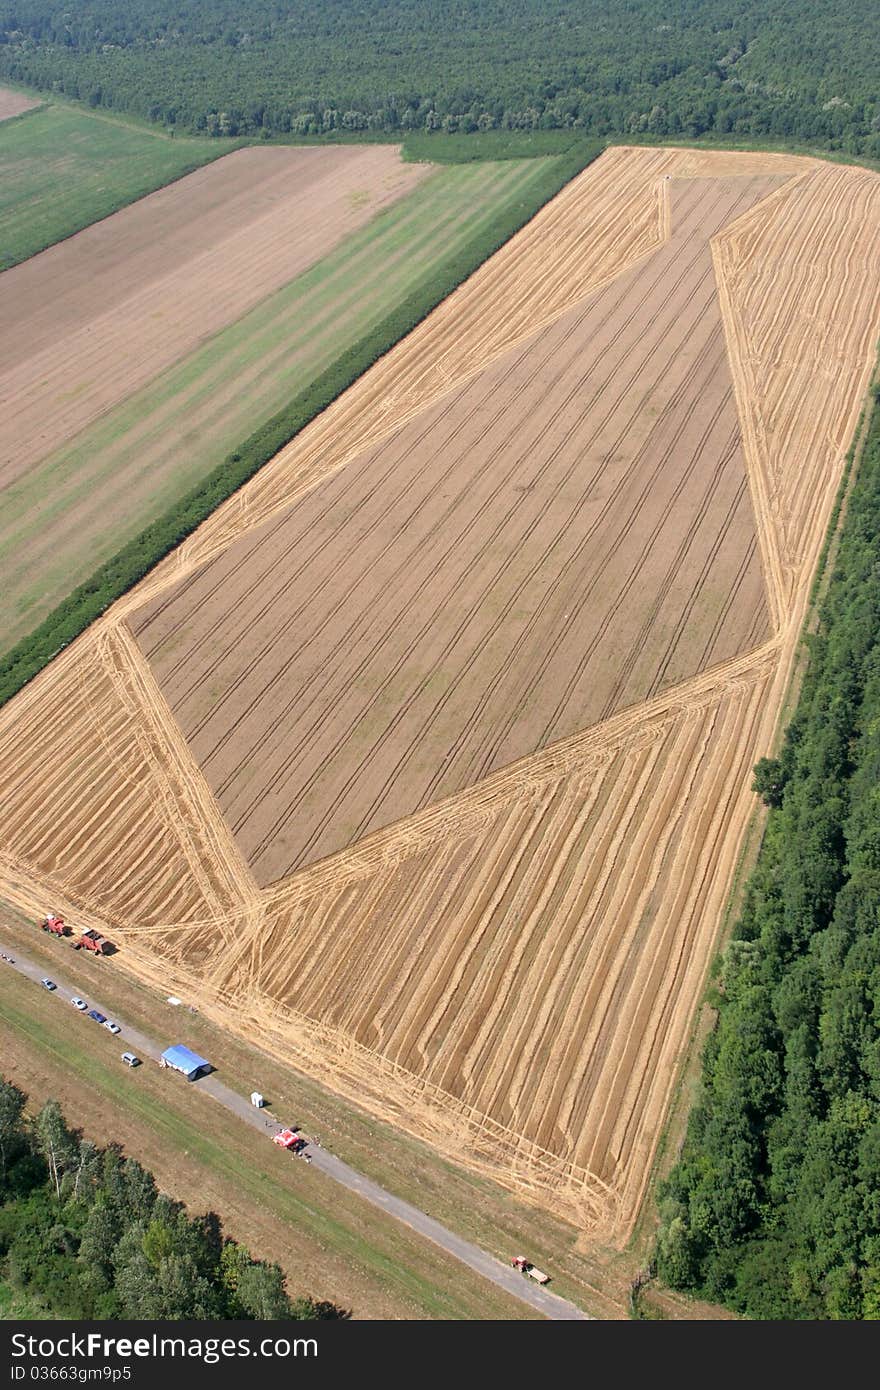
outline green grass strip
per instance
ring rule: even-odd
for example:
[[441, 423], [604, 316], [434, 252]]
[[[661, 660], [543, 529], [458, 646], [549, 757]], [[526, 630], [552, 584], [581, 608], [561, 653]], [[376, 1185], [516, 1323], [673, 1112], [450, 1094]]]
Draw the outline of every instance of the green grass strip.
[[304, 1193], [299, 1194], [273, 1180], [273, 1174], [223, 1143], [196, 1120], [190, 1120], [143, 1089], [132, 1086], [119, 1067], [112, 1071], [102, 1060], [78, 1046], [70, 1036], [62, 1037], [26, 1012], [3, 1003], [3, 1021], [25, 1038], [36, 1057], [43, 1053], [55, 1064], [69, 1069], [82, 1081], [123, 1108], [135, 1121], [153, 1133], [169, 1152], [182, 1151], [233, 1187], [249, 1191], [251, 1197], [293, 1230], [304, 1228], [325, 1248], [329, 1248], [397, 1295], [413, 1301], [432, 1317], [461, 1319], [475, 1316], [467, 1292], [460, 1298], [454, 1288], [440, 1289], [401, 1259], [396, 1223], [390, 1219], [384, 1233], [388, 1246], [384, 1249], [360, 1234], [347, 1217], [338, 1218], [331, 1206], [324, 1207]]
[[443, 263], [394, 310], [337, 359], [281, 411], [265, 423], [170, 510], [147, 527], [66, 598], [33, 631], [0, 660], [0, 705], [6, 702], [94, 620], [141, 579], [382, 356], [413, 329], [602, 151], [599, 142], [583, 143], [549, 166], [543, 178], [532, 185], [521, 201], [513, 201], [495, 223], [485, 227]]
[[7, 270], [149, 193], [168, 185], [240, 146], [240, 141], [205, 142], [194, 139], [171, 140], [166, 136], [51, 103], [0, 124], [0, 270]]

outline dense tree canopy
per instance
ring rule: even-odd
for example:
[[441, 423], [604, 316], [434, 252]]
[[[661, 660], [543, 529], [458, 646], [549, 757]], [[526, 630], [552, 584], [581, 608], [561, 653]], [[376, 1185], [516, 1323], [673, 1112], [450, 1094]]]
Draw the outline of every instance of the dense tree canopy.
[[763, 846], [734, 938], [725, 954], [717, 991], [718, 1025], [705, 1050], [702, 1098], [692, 1113], [683, 1153], [663, 1191], [658, 1271], [670, 1284], [697, 1290], [756, 1318], [880, 1318], [880, 407], [878, 402], [852, 496], [798, 707], [779, 762], [760, 765], [757, 781], [771, 807]]
[[114, 1145], [102, 1150], [71, 1128], [57, 1102], [49, 1100], [31, 1121], [25, 1113], [25, 1094], [0, 1077], [0, 1274], [16, 1293], [54, 1317], [76, 1319], [287, 1319], [316, 1320], [344, 1316], [333, 1304], [289, 1298], [280, 1267], [252, 1259], [245, 1249], [224, 1235], [219, 1219], [213, 1213], [191, 1219], [181, 1204], [159, 1192], [151, 1174]]
[[597, 136], [631, 133], [693, 137], [708, 133], [741, 138], [812, 141], [853, 154], [880, 156], [880, 9], [873, 0], [774, 0], [680, 0], [674, 7], [657, 0], [354, 0], [87, 0], [0, 0], [0, 73], [27, 83], [180, 127], [212, 134], [300, 134], [364, 130], [578, 129]]

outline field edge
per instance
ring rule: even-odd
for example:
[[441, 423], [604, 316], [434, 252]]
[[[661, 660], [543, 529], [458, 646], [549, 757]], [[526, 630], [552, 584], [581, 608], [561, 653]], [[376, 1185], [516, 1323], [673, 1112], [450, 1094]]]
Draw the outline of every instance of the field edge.
[[[767, 823], [766, 808], [757, 803], [746, 826], [743, 842], [700, 991], [700, 998], [691, 1023], [688, 1041], [676, 1070], [666, 1120], [660, 1132], [643, 1199], [626, 1248], [644, 1264], [647, 1276], [643, 1289], [649, 1288], [652, 1277], [653, 1245], [659, 1223], [658, 1190], [678, 1160], [684, 1142], [692, 1108], [697, 1101], [702, 1083], [702, 1055], [707, 1042], [717, 1025], [717, 1014], [710, 997], [717, 966], [735, 930], [746, 887], [762, 849]], [[768, 757], [777, 754], [795, 710], [806, 669], [805, 644], [816, 623], [819, 608], [833, 565], [833, 558], [846, 516], [846, 503], [857, 476], [873, 413], [880, 412], [880, 369], [875, 367], [847, 454], [822, 546], [812, 577], [809, 596], [788, 677], [780, 702]], [[661, 1284], [662, 1291], [677, 1297], [688, 1297]]]
[[603, 151], [600, 143], [581, 145], [570, 159], [558, 158], [526, 201], [514, 205], [499, 224], [466, 244], [456, 256], [441, 264], [421, 288], [413, 292], [372, 330], [345, 352], [283, 410], [261, 425], [176, 505], [152, 523], [48, 614], [36, 628], [0, 658], [0, 707], [46, 667], [55, 656], [174, 549], [359, 378], [417, 326]]

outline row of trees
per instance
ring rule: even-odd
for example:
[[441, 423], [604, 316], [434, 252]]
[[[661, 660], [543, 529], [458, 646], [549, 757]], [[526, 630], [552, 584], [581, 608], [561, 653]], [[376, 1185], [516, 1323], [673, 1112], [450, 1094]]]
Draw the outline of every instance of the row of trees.
[[333, 1304], [288, 1298], [280, 1267], [252, 1259], [246, 1249], [224, 1235], [217, 1215], [190, 1218], [180, 1203], [159, 1192], [151, 1174], [114, 1145], [102, 1150], [69, 1126], [57, 1102], [49, 1100], [32, 1120], [25, 1114], [26, 1094], [0, 1077], [0, 1268], [12, 1288], [55, 1317], [75, 1319], [320, 1319], [344, 1316]]
[[60, 603], [33, 631], [0, 658], [0, 707], [115, 601], [209, 516], [332, 401], [413, 328], [601, 152], [601, 145], [584, 141], [573, 141], [570, 148], [547, 164], [525, 194], [507, 206], [433, 270], [405, 299], [390, 307], [386, 317], [336, 359], [277, 415], [268, 420], [166, 513], [153, 522]]
[[838, 553], [797, 710], [779, 760], [763, 759], [756, 770], [756, 785], [770, 808], [763, 847], [715, 987], [719, 1023], [705, 1051], [702, 1097], [692, 1114], [681, 1158], [662, 1192], [658, 1269], [669, 1284], [703, 1293], [755, 1318], [880, 1318], [880, 392], [862, 463], [849, 502]]
[[880, 46], [880, 13], [872, 0], [850, 0], [844, 15], [835, 0], [740, 0], [734, 13], [723, 0], [685, 0], [672, 11], [660, 0], [633, 0], [610, 8], [605, 0], [397, 0], [299, 0], [296, 5], [267, 0], [97, 0], [0, 0], [0, 73], [38, 87], [177, 127], [214, 135], [316, 135], [355, 131], [472, 133], [493, 129], [576, 129], [597, 137], [630, 133], [694, 137], [706, 134], [817, 142], [855, 154], [880, 156], [880, 105], [875, 56]]

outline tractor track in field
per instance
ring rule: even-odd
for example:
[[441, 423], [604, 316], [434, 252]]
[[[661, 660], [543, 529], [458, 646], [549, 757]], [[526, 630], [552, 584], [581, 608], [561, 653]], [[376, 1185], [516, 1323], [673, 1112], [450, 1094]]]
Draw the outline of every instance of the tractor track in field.
[[[515, 1298], [535, 1309], [551, 1320], [591, 1320], [590, 1315], [559, 1295], [532, 1282], [493, 1255], [468, 1241], [419, 1209], [380, 1186], [313, 1140], [309, 1140], [306, 1147], [309, 1161], [316, 1169], [436, 1245], [445, 1252]], [[268, 1129], [280, 1129], [277, 1121], [267, 1119], [265, 1111], [255, 1111], [246, 1098], [228, 1086], [215, 1074], [198, 1079], [195, 1085], [240, 1121], [250, 1126], [265, 1141]], [[123, 1022], [117, 1036], [124, 1043], [132, 1044], [139, 1056], [159, 1064], [162, 1046], [141, 1030]], [[37, 986], [41, 981], [44, 969], [21, 954], [16, 946], [16, 956], [11, 960], [12, 968]], [[56, 983], [55, 998], [70, 1003], [76, 991], [60, 979]], [[107, 1015], [116, 1015], [116, 1010], [103, 1005]]]
[[[370, 216], [426, 176], [426, 167], [400, 163], [396, 149], [376, 145], [359, 151], [339, 146], [328, 154], [306, 149], [241, 149], [115, 214], [112, 240], [101, 222], [4, 273], [0, 294], [10, 345], [0, 361], [0, 483], [7, 485], [204, 340], [306, 268]], [[370, 197], [354, 206], [349, 195], [366, 185]], [[216, 293], [219, 274], [225, 291]]]
[[[263, 1047], [482, 1174], [619, 1245], [633, 1228], [751, 809], [750, 766], [771, 745], [820, 546], [880, 332], [880, 252], [870, 230], [880, 216], [880, 179], [866, 171], [790, 157], [618, 148], [603, 156], [0, 713], [0, 763], [9, 793], [2, 878], [10, 899], [28, 907], [43, 895], [120, 939], [120, 962], [145, 980], [180, 989], [224, 1027], [259, 1033]], [[57, 820], [47, 825], [27, 771], [36, 756], [52, 778]], [[119, 881], [101, 881], [111, 827], [116, 838]]]
[[[239, 669], [233, 681], [224, 685], [224, 692], [218, 704], [212, 705], [209, 716], [215, 720], [225, 702], [232, 699], [258, 667], [259, 663], [284, 641], [287, 630], [295, 626], [312, 596], [307, 592], [296, 608], [286, 601], [287, 594], [296, 580], [292, 575], [286, 582], [285, 589], [272, 597], [285, 614], [281, 630], [274, 624], [268, 630], [268, 645], [257, 651], [251, 660]], [[245, 760], [252, 763], [260, 748], [241, 740], [241, 728], [253, 710], [253, 702], [242, 704], [239, 699], [235, 721], [223, 726], [221, 737], [210, 744], [197, 742], [200, 760], [207, 769], [220, 751], [233, 739], [241, 750], [238, 763], [233, 765], [223, 781], [212, 779], [215, 790], [222, 800], [225, 791], [236, 778]], [[467, 514], [465, 530], [453, 535], [435, 561], [434, 569], [423, 578], [423, 586], [431, 586], [434, 576], [442, 573], [441, 568], [465, 538], [476, 531], [484, 515], [495, 505], [503, 487], [511, 478], [511, 464], [507, 473], [499, 472], [497, 464], [506, 442], [502, 439], [496, 442], [486, 462], [485, 471], [498, 479], [489, 495], [481, 500], [480, 508]], [[320, 683], [307, 690], [308, 701], [316, 710], [316, 720], [321, 718], [322, 687], [327, 687], [352, 643], [359, 638], [363, 648], [373, 655], [380, 651], [385, 640], [378, 628], [376, 640], [369, 641], [350, 627], [336, 639], [336, 646], [322, 652]], [[524, 574], [495, 620], [494, 629], [499, 630], [506, 616], [521, 594], [528, 590], [533, 581], [535, 569], [547, 560], [554, 547], [577, 522], [579, 507], [550, 538], [544, 550], [536, 556], [532, 571]], [[407, 647], [397, 652], [394, 661], [386, 664], [383, 680], [375, 690], [369, 707], [358, 712], [358, 720], [368, 716], [370, 708], [376, 708], [384, 697], [384, 691], [396, 678], [400, 670], [409, 662], [416, 647], [430, 628], [430, 614], [422, 626], [412, 637]], [[334, 606], [325, 615], [319, 628], [303, 643], [289, 647], [290, 654], [285, 665], [276, 672], [274, 679], [286, 683], [292, 661], [303, 662], [310, 643], [317, 641], [322, 632], [331, 628], [340, 611], [350, 597], [350, 591], [342, 594]], [[238, 832], [269, 791], [296, 776], [297, 769], [295, 761], [288, 760], [275, 766], [272, 783], [268, 787], [259, 785], [249, 806], [237, 812], [232, 822], [234, 831]], [[618, 497], [626, 479], [621, 479], [601, 512], [583, 539], [573, 559], [577, 560], [595, 534], [601, 530], [609, 510]], [[538, 486], [542, 477], [564, 453], [581, 417], [576, 417], [570, 428], [533, 478], [531, 486]], [[268, 826], [264, 840], [251, 852], [258, 856], [263, 848], [270, 843], [298, 811], [298, 801], [289, 802], [283, 817]], [[483, 547], [490, 547], [501, 534], [517, 505], [515, 493], [507, 504], [507, 509], [496, 516], [494, 529], [484, 540]], [[512, 555], [496, 573], [489, 573], [483, 593], [475, 592], [472, 601], [475, 609], [490, 597], [512, 559]], [[209, 666], [196, 669], [190, 680], [210, 681], [230, 648], [218, 648], [218, 654]], [[432, 529], [425, 542], [425, 550], [430, 549], [435, 535], [446, 535], [449, 528], [450, 515], [441, 513], [432, 523]], [[661, 454], [654, 467], [654, 478], [662, 472], [679, 438], [675, 435], [667, 444], [665, 454]], [[184, 720], [188, 735], [192, 741], [197, 741], [207, 719], [207, 714], [199, 721]], [[611, 415], [620, 398], [613, 395], [608, 406], [603, 402], [603, 413], [595, 425], [594, 434], [602, 429], [604, 423]], [[577, 467], [577, 454], [574, 454], [555, 486], [560, 489], [572, 477]], [[320, 726], [315, 722], [310, 730], [305, 728], [298, 740], [299, 748], [306, 748]], [[483, 563], [481, 548], [475, 546], [469, 568], [474, 575]], [[525, 538], [541, 526], [545, 516], [546, 506], [534, 516]], [[636, 498], [630, 520], [647, 498], [651, 480], [643, 486], [641, 499]], [[192, 685], [189, 690], [174, 690], [174, 702], [176, 709], [192, 692]], [[365, 765], [351, 765], [350, 783], [364, 775]], [[352, 729], [351, 725], [339, 732], [336, 748], [343, 747]], [[700, 283], [706, 286], [711, 279], [711, 268], [707, 257], [705, 276], [694, 288], [692, 294], [698, 291]], [[369, 614], [369, 620], [375, 629], [382, 619], [374, 605]], [[447, 686], [439, 709], [455, 695], [455, 685]], [[462, 625], [450, 635], [447, 644], [447, 651], [452, 648], [463, 629]], [[470, 583], [467, 571], [456, 574], [454, 582], [460, 586]], [[664, 304], [676, 293], [677, 282], [673, 280], [667, 289]], [[363, 671], [363, 666], [350, 672], [349, 681], [357, 683]], [[398, 584], [393, 574], [385, 590], [392, 596]], [[692, 383], [684, 382], [680, 393], [695, 396]], [[411, 513], [403, 520], [395, 534], [399, 537], [411, 520]], [[302, 786], [301, 795], [307, 795], [313, 784], [307, 780]], [[406, 719], [407, 705], [401, 705], [398, 714], [399, 719]], [[642, 562], [637, 557], [630, 581], [635, 577]], [[280, 870], [282, 874], [289, 873], [296, 865], [290, 862]], [[278, 712], [282, 723], [289, 712], [289, 707]], [[685, 415], [680, 427], [680, 432], [687, 428], [689, 416]], [[466, 665], [460, 673], [460, 680], [468, 677], [469, 669]], [[578, 388], [577, 382], [566, 398], [571, 400]], [[386, 543], [385, 551], [395, 543], [393, 535]], [[362, 821], [357, 832], [362, 833], [367, 827], [366, 821]], [[591, 484], [584, 487], [584, 498], [588, 498]], [[380, 744], [374, 746], [371, 756], [382, 749]], [[598, 398], [599, 390], [593, 387], [592, 399]], [[625, 536], [628, 526], [624, 525], [618, 536]], [[439, 664], [445, 660], [441, 651], [436, 659]], [[393, 736], [393, 727], [389, 727], [386, 737]], [[328, 817], [334, 814], [332, 804], [327, 811]], [[434, 489], [443, 485], [443, 474]], [[468, 614], [463, 614], [462, 624], [468, 622]], [[432, 793], [430, 787], [424, 794], [424, 800]], [[654, 342], [654, 353], [659, 349], [659, 341]], [[434, 601], [442, 605], [442, 599], [436, 596]], [[315, 835], [320, 834], [321, 825], [317, 825]], [[510, 374], [509, 368], [504, 374], [504, 381]], [[720, 323], [716, 331], [720, 342]], [[178, 625], [172, 624], [172, 634]], [[295, 692], [292, 703], [299, 697]], [[469, 732], [465, 727], [463, 738]], [[589, 446], [589, 436], [584, 445]], [[622, 597], [627, 596], [625, 587]], [[493, 635], [490, 630], [487, 640]], [[568, 337], [566, 332], [563, 346]]]

